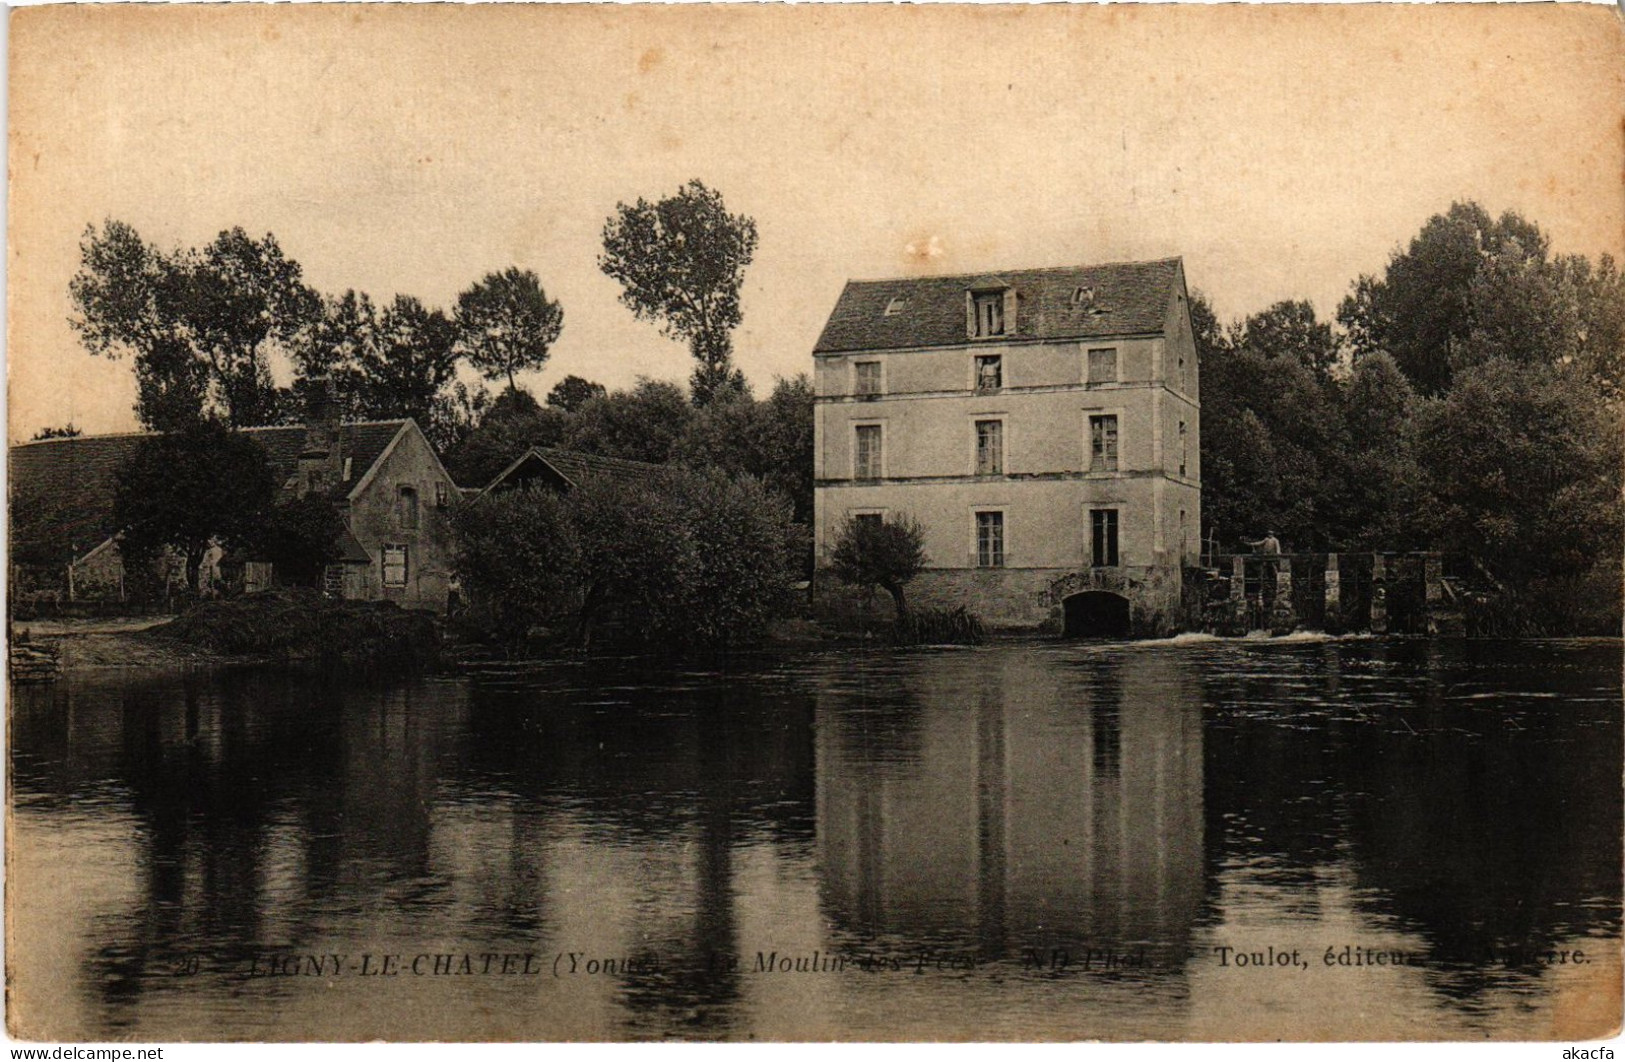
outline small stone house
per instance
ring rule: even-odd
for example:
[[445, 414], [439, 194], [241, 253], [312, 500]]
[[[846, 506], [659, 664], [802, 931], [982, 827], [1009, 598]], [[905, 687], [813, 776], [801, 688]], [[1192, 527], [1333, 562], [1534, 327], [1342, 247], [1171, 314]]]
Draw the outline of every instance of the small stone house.
[[1199, 372], [1182, 261], [1169, 260], [847, 283], [815, 347], [815, 544], [821, 565], [846, 521], [908, 515], [923, 525], [928, 566], [909, 586], [910, 600], [924, 605], [967, 606], [990, 626], [1085, 634], [1146, 634], [1174, 630], [1180, 619], [1182, 567], [1198, 561], [1201, 512]]
[[[448, 508], [461, 495], [417, 424], [411, 419], [341, 423], [327, 409], [318, 407], [304, 425], [241, 429], [264, 448], [284, 498], [320, 493], [330, 497], [346, 521], [340, 560], [327, 568], [324, 589], [346, 599], [395, 601], [406, 607], [445, 610], [453, 583]], [[113, 522], [117, 472], [146, 436], [143, 432], [43, 440], [10, 447], [12, 529], [27, 525], [27, 548], [19, 552], [13, 539], [13, 584], [22, 592], [59, 594], [70, 599], [119, 599], [123, 593], [123, 566]], [[248, 563], [245, 582], [250, 590], [267, 584], [274, 578], [267, 565]], [[205, 568], [205, 577], [219, 577], [217, 555]]]

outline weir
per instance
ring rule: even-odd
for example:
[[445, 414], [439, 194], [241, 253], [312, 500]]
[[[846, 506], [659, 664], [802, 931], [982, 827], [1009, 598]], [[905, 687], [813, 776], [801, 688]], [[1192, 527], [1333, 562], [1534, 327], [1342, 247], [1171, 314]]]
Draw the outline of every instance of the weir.
[[1279, 635], [1298, 630], [1423, 634], [1431, 636], [1461, 636], [1465, 630], [1462, 595], [1448, 571], [1444, 555], [1436, 552], [1389, 552], [1331, 553], [1217, 554], [1207, 557], [1205, 565], [1184, 570], [1189, 629], [1233, 636], [1263, 629]]

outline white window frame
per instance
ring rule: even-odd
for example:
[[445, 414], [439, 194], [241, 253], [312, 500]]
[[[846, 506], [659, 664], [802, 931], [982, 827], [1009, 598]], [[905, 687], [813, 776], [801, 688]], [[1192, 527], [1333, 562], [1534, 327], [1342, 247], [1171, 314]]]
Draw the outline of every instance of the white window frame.
[[[381, 547], [380, 555], [381, 585], [386, 588], [403, 589], [410, 584], [410, 553], [408, 544], [385, 543]], [[399, 551], [401, 576], [399, 582], [391, 582], [390, 575], [391, 566], [389, 559], [392, 551]]]
[[[972, 414], [970, 418], [971, 422], [971, 467], [973, 476], [1003, 476], [1006, 472], [1006, 458], [1008, 451], [1008, 440], [1006, 434], [1006, 417], [1002, 414]], [[980, 465], [980, 428], [982, 424], [998, 424], [998, 436], [997, 471], [984, 472]]]
[[[875, 482], [886, 479], [887, 467], [887, 434], [884, 421], [866, 420], [851, 422], [851, 469], [853, 482], [858, 483]], [[879, 465], [877, 476], [860, 476], [860, 449], [858, 441], [860, 429], [875, 428], [879, 433]]]
[[[1088, 408], [1083, 410], [1082, 433], [1083, 455], [1083, 468], [1086, 475], [1101, 477], [1112, 477], [1120, 474], [1128, 468], [1125, 459], [1126, 449], [1125, 444], [1127, 419], [1124, 407]], [[1092, 417], [1112, 416], [1117, 418], [1117, 468], [1112, 470], [1096, 469], [1093, 464], [1093, 432]]]
[[[971, 525], [973, 566], [979, 570], [999, 570], [1009, 567], [1010, 552], [1008, 510], [1002, 506], [978, 506], [973, 508]], [[998, 514], [999, 540], [998, 564], [982, 564], [981, 516]]]
[[[1121, 384], [1123, 380], [1123, 349], [1120, 345], [1082, 344], [1083, 358], [1082, 374], [1086, 386], [1103, 386], [1109, 384]], [[1090, 354], [1093, 352], [1110, 350], [1114, 352], [1114, 375], [1109, 379], [1094, 379], [1091, 373]]]
[[[1083, 523], [1086, 530], [1086, 540], [1085, 567], [1092, 569], [1098, 567], [1122, 567], [1124, 563], [1124, 510], [1122, 504], [1106, 503], [1084, 503]], [[1117, 554], [1116, 565], [1095, 565], [1096, 541], [1094, 515], [1097, 511], [1116, 513], [1115, 521]]]
[[[1011, 319], [1008, 290], [994, 289], [983, 289], [968, 291], [968, 300], [970, 335], [975, 340], [999, 340], [1013, 334], [1013, 323]], [[984, 305], [996, 305], [998, 314], [998, 331], [984, 331], [981, 310]]]
[[[885, 362], [881, 359], [866, 358], [852, 361], [853, 374], [852, 379], [852, 393], [855, 397], [866, 398], [878, 397], [885, 394]], [[865, 391], [861, 389], [861, 367], [874, 365], [876, 369], [876, 388], [872, 391]]]

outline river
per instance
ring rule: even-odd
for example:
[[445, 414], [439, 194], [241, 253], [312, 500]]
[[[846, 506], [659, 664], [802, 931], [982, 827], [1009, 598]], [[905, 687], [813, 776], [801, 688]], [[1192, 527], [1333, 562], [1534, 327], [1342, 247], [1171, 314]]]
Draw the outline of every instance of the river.
[[440, 677], [340, 681], [278, 671], [99, 671], [13, 692], [9, 884], [14, 1019], [25, 1034], [53, 1040], [332, 1039], [1537, 1038], [1601, 1033], [1617, 1013], [1621, 919], [1621, 644], [1617, 641], [1443, 642], [1297, 638], [1270, 641], [1190, 638], [1124, 645], [1036, 643], [898, 653], [835, 652], [759, 658], [728, 672], [657, 670], [617, 660]]

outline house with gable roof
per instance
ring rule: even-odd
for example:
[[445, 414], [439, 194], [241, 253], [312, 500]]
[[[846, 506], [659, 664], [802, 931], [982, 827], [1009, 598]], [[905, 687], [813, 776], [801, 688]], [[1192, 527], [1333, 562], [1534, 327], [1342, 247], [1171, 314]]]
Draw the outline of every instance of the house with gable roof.
[[[347, 599], [395, 601], [405, 607], [445, 610], [452, 582], [451, 535], [447, 510], [460, 493], [418, 425], [411, 419], [340, 423], [331, 403], [319, 397], [303, 425], [240, 429], [264, 449], [283, 498], [323, 493], [334, 502], [345, 522], [340, 559], [325, 570], [324, 590]], [[12, 528], [27, 525], [26, 544], [13, 539], [13, 586], [56, 586], [67, 598], [121, 598], [124, 573], [113, 516], [117, 473], [148, 435], [130, 433], [40, 440], [9, 448]]]
[[1198, 561], [1201, 493], [1199, 375], [1182, 260], [1164, 260], [980, 274], [848, 282], [815, 345], [815, 544], [822, 564], [846, 522], [906, 515], [922, 524], [928, 566], [909, 586], [910, 600], [927, 605], [964, 605], [992, 626], [1081, 634], [1149, 634], [1179, 629], [1183, 567]]

